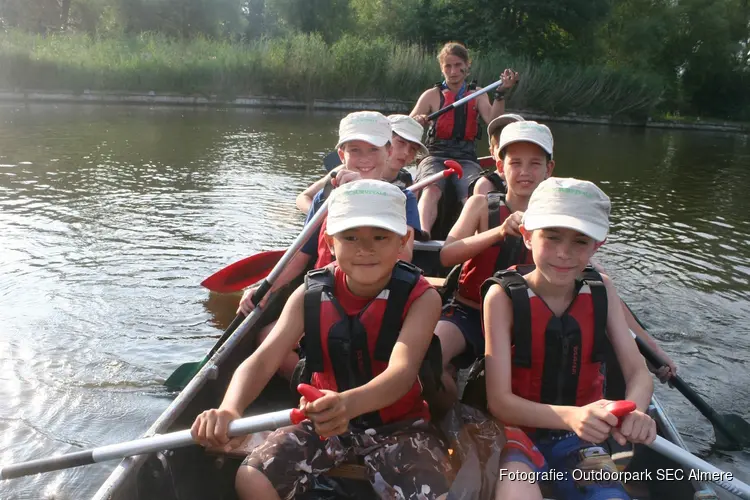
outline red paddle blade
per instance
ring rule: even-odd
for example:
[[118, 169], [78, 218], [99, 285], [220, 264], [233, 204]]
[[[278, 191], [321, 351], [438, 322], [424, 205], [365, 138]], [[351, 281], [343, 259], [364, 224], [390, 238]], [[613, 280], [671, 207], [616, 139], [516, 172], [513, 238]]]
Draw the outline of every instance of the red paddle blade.
[[212, 291], [220, 293], [229, 293], [238, 291], [259, 281], [266, 277], [286, 252], [281, 250], [263, 252], [246, 258], [236, 262], [218, 271], [201, 282], [201, 285]]

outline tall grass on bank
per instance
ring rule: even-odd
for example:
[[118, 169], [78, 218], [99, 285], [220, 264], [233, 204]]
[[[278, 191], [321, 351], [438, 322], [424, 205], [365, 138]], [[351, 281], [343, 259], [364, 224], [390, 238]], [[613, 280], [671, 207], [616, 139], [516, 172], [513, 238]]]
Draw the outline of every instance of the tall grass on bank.
[[[197, 38], [190, 41], [177, 41], [155, 34], [145, 34], [132, 38], [94, 39], [85, 35], [51, 35], [43, 37], [10, 30], [0, 34], [0, 87], [8, 89], [45, 90], [85, 90], [177, 92], [184, 94], [216, 94], [223, 97], [246, 95], [276, 96], [302, 100], [348, 98], [388, 98], [415, 101], [422, 91], [442, 78], [434, 55], [415, 45], [399, 44], [387, 39], [361, 39], [348, 34], [330, 46], [318, 35], [296, 35], [278, 39], [265, 39], [243, 44]], [[624, 115], [644, 117], [652, 113], [660, 98], [663, 83], [651, 75], [611, 70], [601, 67], [584, 67], [548, 62], [536, 63], [512, 57], [502, 52], [475, 54], [471, 76], [483, 84], [494, 82], [505, 67], [512, 67], [521, 73], [521, 81], [510, 100], [510, 106], [554, 114], [573, 113], [606, 116]]]

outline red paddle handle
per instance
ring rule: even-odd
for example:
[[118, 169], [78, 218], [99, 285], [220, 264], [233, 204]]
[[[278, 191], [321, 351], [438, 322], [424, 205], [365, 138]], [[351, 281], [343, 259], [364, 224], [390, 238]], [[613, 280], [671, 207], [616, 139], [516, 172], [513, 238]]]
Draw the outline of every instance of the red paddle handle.
[[457, 161], [453, 160], [445, 160], [444, 165], [448, 168], [444, 172], [445, 177], [455, 174], [459, 180], [463, 175], [463, 170], [461, 166]]
[[[323, 396], [322, 392], [313, 386], [306, 384], [299, 384], [297, 388], [298, 391], [309, 403]], [[298, 424], [307, 418], [303, 411], [297, 408], [291, 411], [291, 415], [290, 417], [293, 424]]]
[[605, 407], [609, 412], [618, 418], [618, 428], [621, 423], [622, 418], [628, 414], [636, 410], [637, 406], [634, 402], [627, 400], [623, 400], [610, 403]]

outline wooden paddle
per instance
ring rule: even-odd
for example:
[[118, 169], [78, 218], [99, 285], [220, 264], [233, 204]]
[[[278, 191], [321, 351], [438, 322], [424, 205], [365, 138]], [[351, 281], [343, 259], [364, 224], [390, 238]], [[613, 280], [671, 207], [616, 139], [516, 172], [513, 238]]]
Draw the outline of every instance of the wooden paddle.
[[[741, 498], [750, 500], [750, 486], [743, 482], [732, 477], [732, 475], [699, 458], [682, 448], [658, 435], [652, 443], [646, 445], [676, 462], [690, 468], [707, 474], [706, 481], [710, 481]], [[620, 419], [637, 408], [634, 402], [625, 400], [612, 402], [606, 408], [618, 418], [618, 428]]]
[[[678, 390], [711, 422], [714, 428], [717, 448], [727, 450], [740, 450], [750, 445], [750, 424], [737, 414], [719, 414], [705, 401], [682, 379], [674, 374], [669, 380], [670, 385]], [[656, 368], [667, 365], [651, 348], [641, 337], [634, 336], [635, 340], [642, 355]], [[625, 304], [641, 328], [647, 329], [627, 304]]]
[[[172, 449], [196, 444], [191, 435], [191, 429], [99, 447], [44, 459], [39, 459], [0, 467], [0, 480], [4, 480], [70, 468]], [[267, 430], [272, 430], [304, 421], [306, 417], [302, 410], [294, 408], [234, 420], [229, 424], [228, 437], [234, 437]], [[310, 402], [324, 395], [312, 385], [300, 384], [297, 389]]]
[[[238, 261], [218, 271], [204, 280], [201, 284], [213, 292], [229, 293], [241, 290], [255, 283], [264, 277], [269, 272], [283, 251], [267, 251]], [[454, 174], [461, 178], [463, 171], [459, 163], [448, 159], [445, 164], [448, 168], [442, 172], [434, 174], [406, 188], [413, 192], [417, 192], [426, 186], [435, 182], [444, 177], [448, 177]]]

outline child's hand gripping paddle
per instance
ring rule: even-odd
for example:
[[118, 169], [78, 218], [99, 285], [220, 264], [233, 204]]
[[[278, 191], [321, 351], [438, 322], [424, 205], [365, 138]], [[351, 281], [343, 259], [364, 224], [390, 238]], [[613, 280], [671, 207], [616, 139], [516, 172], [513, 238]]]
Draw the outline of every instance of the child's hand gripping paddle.
[[[309, 402], [315, 401], [324, 395], [319, 389], [307, 384], [299, 384], [297, 387], [298, 392]], [[298, 409], [292, 411], [292, 421], [295, 425], [307, 419], [307, 417], [302, 410]], [[326, 439], [321, 435], [320, 440], [322, 441]]]
[[[686, 467], [711, 474], [709, 480], [741, 498], [750, 500], [750, 486], [735, 478], [730, 474], [693, 455], [688, 451], [658, 435], [655, 440], [647, 446], [680, 464]], [[637, 406], [631, 401], [624, 400], [610, 403], [605, 407], [618, 418], [618, 428], [621, 422], [621, 418], [635, 410]]]
[[[309, 402], [315, 401], [324, 395], [319, 389], [307, 384], [299, 384], [297, 387], [298, 392]], [[296, 408], [291, 411], [291, 420], [294, 425], [298, 424], [307, 419], [307, 417], [302, 409]]]

